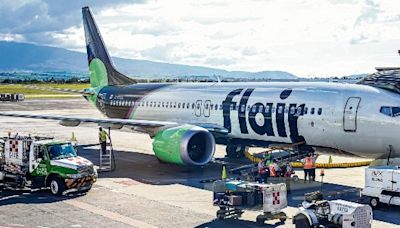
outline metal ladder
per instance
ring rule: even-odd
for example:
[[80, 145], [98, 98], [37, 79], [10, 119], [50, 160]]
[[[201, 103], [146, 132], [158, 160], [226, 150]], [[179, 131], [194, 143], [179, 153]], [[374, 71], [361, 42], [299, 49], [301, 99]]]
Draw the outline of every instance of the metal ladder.
[[107, 142], [106, 151], [103, 155], [101, 148], [100, 149], [100, 159], [99, 170], [97, 170], [101, 172], [112, 171], [115, 167], [114, 162], [114, 158], [113, 151], [112, 142], [108, 143]]

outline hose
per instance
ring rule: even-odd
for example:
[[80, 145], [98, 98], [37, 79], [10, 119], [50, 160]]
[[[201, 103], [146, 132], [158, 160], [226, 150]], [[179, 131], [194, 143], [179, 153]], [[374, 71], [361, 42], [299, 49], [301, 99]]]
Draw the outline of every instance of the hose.
[[[323, 168], [327, 169], [332, 168], [344, 168], [359, 167], [366, 166], [370, 165], [371, 161], [363, 161], [359, 162], [341, 163], [316, 163], [316, 168]], [[259, 163], [262, 159], [257, 157], [253, 154], [247, 151], [245, 151], [244, 154], [246, 158], [250, 161], [254, 163]], [[295, 168], [302, 168], [303, 166], [304, 165], [300, 162], [291, 162], [292, 167]]]

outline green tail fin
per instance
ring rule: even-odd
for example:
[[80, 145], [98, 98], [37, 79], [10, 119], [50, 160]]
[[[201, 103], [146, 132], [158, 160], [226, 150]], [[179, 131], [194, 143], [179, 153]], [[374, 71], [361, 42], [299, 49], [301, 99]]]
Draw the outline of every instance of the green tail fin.
[[90, 72], [90, 80], [92, 87], [96, 87], [110, 85], [123, 85], [136, 83], [136, 81], [124, 75], [116, 70], [112, 62], [96, 24], [94, 20], [91, 12], [89, 7], [82, 7], [83, 23], [85, 32], [87, 55], [89, 64]]

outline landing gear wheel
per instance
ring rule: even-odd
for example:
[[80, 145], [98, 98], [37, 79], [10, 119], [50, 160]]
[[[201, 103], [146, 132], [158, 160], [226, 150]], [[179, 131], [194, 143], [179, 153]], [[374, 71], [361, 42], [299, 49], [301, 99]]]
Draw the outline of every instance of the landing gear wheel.
[[265, 218], [263, 215], [258, 215], [256, 218], [256, 224], [260, 226], [264, 225], [266, 219]]
[[227, 157], [232, 158], [240, 158], [244, 157], [244, 153], [248, 148], [245, 146], [238, 144], [230, 144], [226, 146], [226, 151]]
[[378, 198], [374, 197], [372, 197], [371, 199], [370, 197], [370, 202], [369, 203], [372, 208], [376, 208], [380, 206], [379, 205], [380, 203]]
[[64, 182], [61, 178], [57, 177], [52, 177], [49, 182], [49, 184], [50, 190], [53, 195], [60, 195], [64, 192], [66, 187]]
[[296, 228], [310, 228], [311, 226], [308, 220], [304, 215], [299, 215], [301, 216], [297, 216], [293, 219], [295, 219], [294, 223]]

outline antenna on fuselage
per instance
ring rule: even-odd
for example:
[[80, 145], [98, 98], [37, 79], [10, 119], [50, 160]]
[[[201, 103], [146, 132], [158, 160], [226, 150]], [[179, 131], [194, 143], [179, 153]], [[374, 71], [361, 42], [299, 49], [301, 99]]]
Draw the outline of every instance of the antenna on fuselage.
[[217, 78], [217, 82], [220, 83], [221, 83], [221, 81], [220, 76], [216, 75], [214, 76]]

